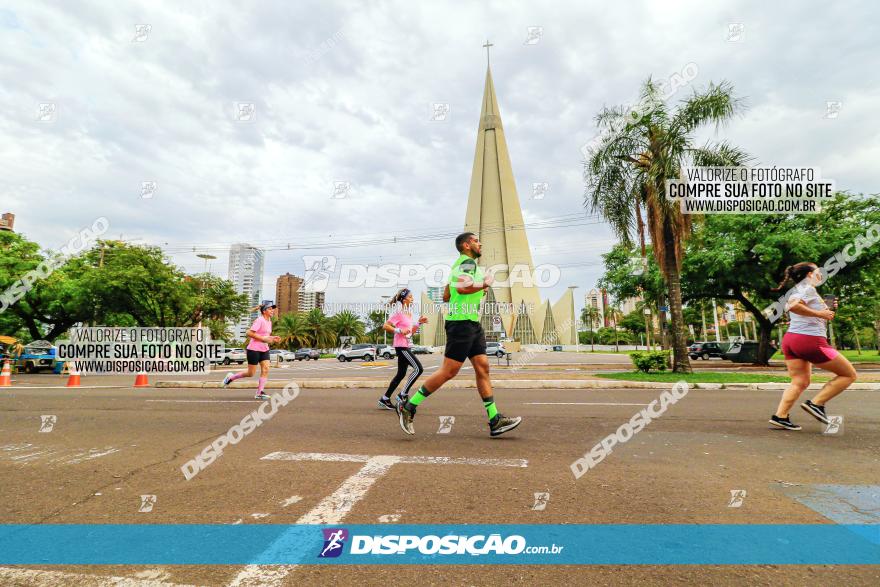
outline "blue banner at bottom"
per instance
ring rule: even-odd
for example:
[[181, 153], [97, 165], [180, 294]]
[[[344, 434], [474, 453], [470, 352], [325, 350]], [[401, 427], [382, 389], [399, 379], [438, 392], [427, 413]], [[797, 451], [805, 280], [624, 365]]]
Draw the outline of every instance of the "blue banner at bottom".
[[396, 564], [658, 565], [700, 565], [807, 564], [880, 565], [880, 525], [405, 525], [379, 524], [327, 526], [309, 525], [0, 525], [0, 565], [110, 565]]

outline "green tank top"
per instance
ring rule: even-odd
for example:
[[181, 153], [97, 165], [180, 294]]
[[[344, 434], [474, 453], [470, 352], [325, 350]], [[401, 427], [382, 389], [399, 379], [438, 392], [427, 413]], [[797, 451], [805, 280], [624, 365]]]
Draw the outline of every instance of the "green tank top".
[[455, 285], [461, 275], [466, 274], [472, 278], [474, 284], [482, 284], [484, 279], [484, 273], [475, 260], [463, 254], [454, 263], [450, 274], [449, 285], [450, 291], [449, 312], [445, 319], [447, 321], [459, 321], [468, 320], [480, 323], [479, 306], [485, 291], [483, 290], [468, 294], [462, 294], [457, 291]]

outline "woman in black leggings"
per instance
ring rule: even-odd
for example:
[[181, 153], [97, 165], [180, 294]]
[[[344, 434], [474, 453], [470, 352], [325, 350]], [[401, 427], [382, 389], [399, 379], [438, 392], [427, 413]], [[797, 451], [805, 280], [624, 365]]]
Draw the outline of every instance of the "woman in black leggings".
[[400, 308], [392, 314], [383, 327], [386, 332], [394, 334], [393, 344], [398, 358], [398, 369], [387, 390], [377, 403], [381, 409], [395, 410], [391, 397], [399, 384], [404, 378], [408, 369], [413, 368], [412, 372], [407, 379], [403, 392], [399, 394], [398, 401], [406, 401], [412, 386], [424, 370], [421, 364], [411, 350], [411, 339], [421, 324], [427, 323], [427, 318], [422, 316], [416, 322], [413, 318], [410, 310], [413, 299], [412, 293], [405, 287], [397, 293], [391, 301], [392, 304], [400, 303]]

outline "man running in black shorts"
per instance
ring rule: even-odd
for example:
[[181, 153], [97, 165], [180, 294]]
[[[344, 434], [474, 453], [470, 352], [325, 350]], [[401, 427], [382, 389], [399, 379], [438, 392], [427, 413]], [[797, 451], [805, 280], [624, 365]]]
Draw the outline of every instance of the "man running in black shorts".
[[492, 278], [484, 275], [476, 260], [481, 256], [481, 243], [476, 235], [468, 232], [457, 236], [455, 243], [457, 249], [461, 254], [452, 267], [449, 283], [444, 294], [444, 301], [449, 301], [449, 312], [445, 319], [447, 341], [442, 365], [405, 404], [398, 402], [397, 407], [401, 429], [408, 434], [414, 434], [413, 419], [417, 408], [428, 396], [457, 375], [465, 359], [470, 359], [476, 376], [477, 387], [489, 419], [490, 437], [498, 436], [517, 427], [522, 422], [520, 417], [506, 417], [499, 413], [495, 404], [489, 373], [489, 362], [487, 357], [485, 336], [480, 321], [479, 306], [485, 290], [491, 286]]

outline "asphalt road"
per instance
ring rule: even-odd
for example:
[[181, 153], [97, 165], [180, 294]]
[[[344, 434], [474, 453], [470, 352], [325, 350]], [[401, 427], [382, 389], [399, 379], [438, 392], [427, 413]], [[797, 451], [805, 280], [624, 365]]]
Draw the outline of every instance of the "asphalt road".
[[[820, 484], [876, 486], [880, 481], [880, 406], [876, 392], [849, 391], [835, 402], [833, 412], [845, 415], [845, 428], [836, 435], [822, 435], [822, 426], [799, 411], [792, 416], [805, 428], [797, 433], [768, 430], [766, 423], [779, 392], [694, 390], [582, 478], [575, 480], [569, 464], [658, 395], [658, 390], [495, 390], [501, 411], [525, 417], [524, 424], [508, 436], [490, 440], [481, 403], [473, 390], [442, 390], [423, 405], [415, 421], [416, 437], [404, 436], [393, 414], [376, 409], [377, 389], [303, 390], [300, 396], [189, 482], [179, 467], [254, 408], [251, 390], [92, 388], [47, 388], [61, 383], [60, 378], [21, 377], [16, 387], [0, 389], [0, 514], [4, 523], [133, 523], [282, 524], [331, 519], [336, 523], [547, 523], [744, 524], [831, 523], [828, 517], [792, 498], [789, 489]], [[880, 569], [875, 566], [673, 566], [333, 567], [304, 565], [280, 573], [277, 585], [356, 583], [365, 585], [630, 584], [797, 584], [821, 582], [880, 585]], [[128, 566], [0, 568], [0, 583], [16, 585], [97, 585], [122, 577], [135, 584], [229, 585], [242, 571], [242, 567], [222, 566], [127, 567]], [[525, 468], [465, 464], [400, 464], [389, 468], [361, 497], [329, 511], [326, 500], [364, 465], [344, 461], [264, 459], [274, 453], [290, 456], [303, 453], [449, 457], [465, 459], [525, 459]], [[533, 511], [535, 492], [551, 494], [545, 510]], [[729, 507], [732, 489], [748, 492], [740, 507]], [[444, 416], [456, 417], [449, 433], [437, 434]], [[142, 512], [143, 495], [156, 496], [151, 512]]]

